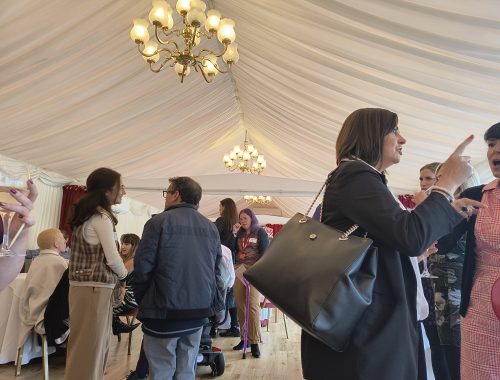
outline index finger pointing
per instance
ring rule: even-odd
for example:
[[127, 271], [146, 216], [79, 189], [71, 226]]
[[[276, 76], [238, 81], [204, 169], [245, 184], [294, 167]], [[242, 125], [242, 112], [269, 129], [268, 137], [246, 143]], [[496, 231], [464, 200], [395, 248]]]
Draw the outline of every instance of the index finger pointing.
[[453, 155], [462, 155], [466, 147], [473, 141], [474, 137], [474, 135], [469, 135], [464, 141], [458, 145], [452, 154]]

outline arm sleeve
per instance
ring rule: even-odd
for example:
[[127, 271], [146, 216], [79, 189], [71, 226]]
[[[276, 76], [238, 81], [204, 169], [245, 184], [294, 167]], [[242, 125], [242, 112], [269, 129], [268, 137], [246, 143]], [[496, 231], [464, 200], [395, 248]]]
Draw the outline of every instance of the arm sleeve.
[[258, 247], [259, 255], [262, 256], [267, 248], [269, 244], [269, 237], [265, 230], [262, 228], [260, 228], [258, 234]]
[[[473, 223], [475, 216], [472, 216], [469, 220], [465, 219], [454, 228], [453, 232], [439, 239], [437, 247], [440, 252], [448, 252], [452, 250], [456, 245], [458, 241], [468, 229], [469, 223]], [[459, 198], [468, 198], [476, 200], [480, 200], [481, 198], [479, 195], [482, 193], [477, 193], [478, 190], [476, 186], [475, 188], [470, 188], [461, 193]], [[479, 192], [482, 188], [480, 186]]]
[[106, 260], [106, 263], [110, 268], [116, 274], [121, 281], [126, 277], [128, 273], [120, 256], [116, 245], [115, 236], [111, 219], [107, 216], [101, 214], [100, 217], [94, 218], [92, 225], [96, 233], [98, 239], [103, 249]]
[[217, 254], [216, 253], [215, 266], [215, 272], [216, 282], [217, 286], [221, 292], [224, 291], [224, 280], [223, 280], [220, 266], [221, 264], [221, 260], [223, 260], [222, 255], [222, 248], [220, 243], [215, 247]]
[[133, 283], [134, 295], [138, 304], [141, 302], [152, 280], [154, 270], [156, 263], [159, 244], [159, 239], [161, 235], [161, 229], [159, 223], [155, 222], [155, 217], [145, 224], [141, 240], [137, 249], [134, 259], [134, 281]]
[[439, 238], [451, 232], [454, 226], [458, 224], [462, 219], [442, 194], [432, 192], [421, 205], [411, 212], [402, 209], [377, 172], [363, 164], [359, 164], [334, 177], [336, 182], [332, 188], [329, 198], [339, 200], [336, 204], [329, 205], [329, 209], [335, 209], [369, 233], [374, 238], [408, 256], [417, 256]]

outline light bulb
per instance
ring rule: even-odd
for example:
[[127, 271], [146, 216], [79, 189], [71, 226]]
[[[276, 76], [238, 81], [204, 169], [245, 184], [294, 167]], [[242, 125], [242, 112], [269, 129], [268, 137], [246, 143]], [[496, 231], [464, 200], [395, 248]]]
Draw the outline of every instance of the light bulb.
[[157, 62], [159, 59], [159, 55], [160, 54], [156, 53], [157, 49], [158, 46], [156, 42], [152, 41], [148, 41], [145, 45], [144, 49], [143, 50], [143, 54], [149, 55], [147, 56], [143, 56], [144, 59], [148, 62]]
[[219, 11], [214, 9], [210, 9], [207, 13], [206, 17], [205, 28], [208, 32], [213, 33], [217, 32], [220, 23], [221, 15]]
[[134, 25], [131, 30], [130, 35], [131, 39], [137, 44], [144, 43], [144, 44], [148, 42], [149, 40], [149, 35], [148, 28], [149, 24], [146, 20], [138, 18], [133, 20]]
[[227, 46], [226, 52], [223, 55], [223, 60], [228, 64], [234, 64], [238, 62], [239, 58], [239, 54], [237, 50], [238, 44], [233, 42]]
[[235, 41], [235, 33], [234, 29], [235, 23], [233, 20], [227, 18], [220, 20], [219, 28], [217, 34], [217, 36], [220, 42], [224, 44], [229, 44]]

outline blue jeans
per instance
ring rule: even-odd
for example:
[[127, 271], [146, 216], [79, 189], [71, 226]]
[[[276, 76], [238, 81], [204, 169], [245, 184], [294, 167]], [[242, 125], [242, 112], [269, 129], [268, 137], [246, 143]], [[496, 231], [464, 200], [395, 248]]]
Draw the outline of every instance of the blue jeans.
[[144, 348], [150, 368], [150, 380], [195, 380], [196, 360], [199, 350], [199, 346], [202, 333], [202, 327], [196, 332], [192, 334], [174, 338], [158, 338], [145, 335], [143, 340]]

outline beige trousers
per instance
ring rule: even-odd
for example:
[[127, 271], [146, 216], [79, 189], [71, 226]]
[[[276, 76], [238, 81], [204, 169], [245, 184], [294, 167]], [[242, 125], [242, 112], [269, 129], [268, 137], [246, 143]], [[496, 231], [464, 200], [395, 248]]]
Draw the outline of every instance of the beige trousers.
[[112, 298], [113, 288], [82, 286], [70, 286], [69, 295], [70, 333], [67, 351], [65, 380], [103, 380], [110, 343], [112, 315]]
[[[260, 297], [260, 293], [251, 285], [249, 285], [250, 289], [249, 309], [248, 326], [248, 344], [255, 344], [259, 343], [261, 339], [260, 320], [260, 305], [259, 301]], [[233, 289], [236, 303], [238, 318], [241, 330], [241, 336], [243, 341], [246, 310], [246, 287], [240, 279], [236, 278]]]

